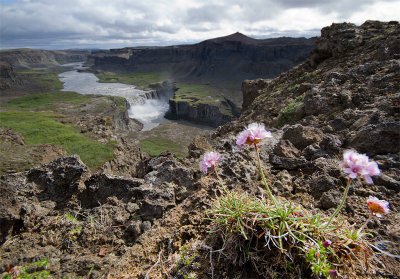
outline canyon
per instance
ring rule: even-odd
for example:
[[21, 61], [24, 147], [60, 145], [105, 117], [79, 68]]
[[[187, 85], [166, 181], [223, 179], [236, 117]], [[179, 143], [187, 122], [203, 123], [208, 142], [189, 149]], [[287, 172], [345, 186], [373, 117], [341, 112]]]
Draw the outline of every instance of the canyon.
[[238, 33], [226, 36], [208, 40], [192, 45], [181, 45], [162, 47], [137, 47], [118, 49], [112, 49], [108, 51], [95, 51], [87, 57], [94, 71], [106, 71], [132, 73], [162, 72], [173, 81], [208, 85], [217, 89], [217, 94], [223, 99], [219, 104], [210, 105], [206, 98], [210, 97], [179, 99], [179, 90], [170, 102], [170, 109], [167, 114], [168, 119], [184, 119], [217, 127], [239, 116], [242, 103], [242, 97], [240, 90], [242, 81], [246, 79], [262, 78], [272, 78], [287, 70], [306, 59], [316, 43], [314, 38], [292, 38], [254, 39]]
[[118, 49], [113, 49], [106, 51], [93, 52], [88, 58], [94, 64], [93, 68], [97, 70], [112, 71], [144, 72], [165, 71], [175, 80], [195, 81], [201, 83], [209, 83], [218, 85], [227, 84], [240, 87], [243, 80], [261, 77], [266, 78], [274, 77], [305, 60], [315, 45], [315, 39], [295, 38], [254, 39], [238, 33], [226, 36], [208, 40], [192, 45], [181, 45], [162, 47], [137, 47]]
[[[222, 195], [219, 177], [229, 191], [249, 196], [267, 197], [257, 165], [257, 157], [252, 147], [238, 148], [235, 143], [237, 134], [254, 122], [263, 123], [273, 136], [259, 143], [260, 159], [272, 192], [281, 200], [300, 204], [308, 210], [315, 210], [328, 217], [339, 205], [347, 179], [339, 167], [343, 152], [350, 149], [366, 154], [379, 165], [381, 175], [373, 177], [373, 185], [358, 179], [351, 187], [347, 199], [339, 215], [343, 220], [357, 227], [372, 216], [365, 202], [370, 195], [389, 201], [391, 211], [382, 218], [374, 217], [364, 229], [374, 246], [358, 252], [356, 259], [349, 255], [336, 268], [342, 278], [399, 278], [400, 202], [400, 26], [399, 22], [368, 21], [359, 26], [349, 23], [333, 24], [322, 29], [315, 46], [306, 60], [276, 77], [244, 81], [242, 85], [244, 103], [239, 117], [202, 136], [197, 137], [188, 143], [188, 157], [180, 157], [168, 151], [152, 158], [139, 147], [136, 141], [117, 130], [114, 121], [107, 124], [106, 115], [95, 116], [98, 111], [94, 110], [90, 127], [84, 123], [86, 116], [82, 117], [82, 130], [94, 129], [101, 140], [116, 138], [115, 157], [104, 163], [100, 169], [91, 170], [76, 156], [69, 154], [26, 170], [2, 175], [0, 179], [1, 198], [0, 215], [0, 272], [8, 274], [7, 267], [23, 267], [44, 258], [48, 260], [45, 270], [53, 277], [128, 278], [275, 278], [317, 278], [310, 269], [309, 263], [298, 255], [297, 247], [288, 247], [285, 253], [269, 247], [260, 231], [246, 239], [235, 232], [210, 234], [211, 226], [208, 213], [217, 203], [217, 198]], [[204, 175], [199, 167], [203, 154], [211, 150], [219, 152], [223, 158], [218, 165], [218, 178], [213, 171]], [[9, 130], [0, 130], [0, 140], [16, 146], [24, 142], [20, 134]], [[70, 114], [78, 114], [81, 104], [69, 104]], [[368, 259], [366, 254], [379, 248], [381, 252]], [[109, 114], [115, 106], [115, 100], [109, 100]], [[126, 120], [126, 109], [120, 109]], [[33, 268], [32, 272], [41, 272], [40, 268]], [[137, 128], [127, 134], [139, 133]], [[129, 61], [128, 56], [117, 61]]]

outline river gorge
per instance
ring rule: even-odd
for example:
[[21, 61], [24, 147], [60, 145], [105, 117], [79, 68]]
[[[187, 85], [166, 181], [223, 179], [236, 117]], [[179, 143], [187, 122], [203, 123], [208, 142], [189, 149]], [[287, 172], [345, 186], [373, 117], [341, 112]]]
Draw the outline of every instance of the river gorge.
[[74, 66], [73, 70], [67, 71], [59, 74], [60, 81], [64, 83], [63, 87], [63, 91], [73, 91], [82, 94], [92, 94], [118, 96], [125, 98], [130, 105], [129, 111], [129, 116], [139, 121], [143, 124], [143, 129], [144, 131], [153, 129], [161, 123], [170, 121], [164, 118], [164, 114], [168, 111], [169, 107], [168, 100], [170, 96], [158, 95], [156, 91], [152, 90], [141, 90], [134, 86], [120, 83], [104, 83], [98, 82], [98, 78], [93, 73], [81, 71], [80, 70], [84, 69], [82, 61], [79, 63], [75, 63], [65, 64], [65, 66]]

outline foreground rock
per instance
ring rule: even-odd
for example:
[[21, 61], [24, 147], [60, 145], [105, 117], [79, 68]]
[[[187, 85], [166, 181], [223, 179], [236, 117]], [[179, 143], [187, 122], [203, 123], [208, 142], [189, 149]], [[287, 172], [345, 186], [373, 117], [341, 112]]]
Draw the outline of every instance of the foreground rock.
[[95, 265], [95, 274], [107, 271], [108, 267], [120, 265], [120, 257], [127, 253], [136, 253], [129, 249], [145, 231], [150, 230], [154, 223], [163, 216], [166, 210], [176, 206], [176, 203], [187, 197], [193, 190], [193, 171], [176, 161], [171, 154], [167, 153], [149, 162], [149, 172], [142, 178], [129, 178], [107, 174], [90, 175], [86, 166], [75, 156], [63, 157], [29, 171], [1, 177], [0, 240], [1, 246], [0, 266], [4, 267], [8, 264], [18, 265], [44, 258], [48, 259], [52, 270], [57, 277], [67, 276], [81, 276], [88, 273], [90, 268]]

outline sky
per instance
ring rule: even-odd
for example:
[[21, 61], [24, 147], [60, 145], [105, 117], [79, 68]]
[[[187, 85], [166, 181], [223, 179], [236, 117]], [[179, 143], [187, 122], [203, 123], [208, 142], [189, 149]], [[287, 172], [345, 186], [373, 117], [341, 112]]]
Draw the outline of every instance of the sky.
[[212, 0], [67, 0], [0, 0], [0, 49], [21, 48], [52, 49], [98, 48], [104, 49], [137, 46], [171, 45], [195, 43], [208, 39], [240, 32], [251, 37], [261, 39], [286, 36], [295, 37], [308, 37], [319, 36], [321, 28], [335, 23], [350, 22], [360, 25], [367, 20], [376, 20], [387, 21], [400, 19], [400, 0]]

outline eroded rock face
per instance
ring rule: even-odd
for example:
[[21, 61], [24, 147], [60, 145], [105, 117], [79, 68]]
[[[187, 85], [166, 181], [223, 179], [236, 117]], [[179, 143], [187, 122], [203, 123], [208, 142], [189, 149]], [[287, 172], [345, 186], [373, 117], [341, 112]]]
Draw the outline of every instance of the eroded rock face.
[[254, 100], [257, 97], [263, 93], [263, 90], [267, 90], [266, 89], [268, 85], [271, 80], [265, 79], [257, 79], [255, 80], [247, 80], [243, 81], [241, 91], [242, 89], [243, 98], [242, 111], [245, 111]]
[[32, 67], [50, 67], [55, 64], [63, 64], [73, 62], [78, 62], [85, 61], [88, 55], [92, 51], [86, 50], [50, 50], [28, 49], [13, 49], [11, 50], [4, 50], [0, 52], [0, 59], [12, 65], [17, 69], [20, 69]]
[[0, 89], [3, 90], [11, 87], [16, 84], [21, 84], [22, 82], [17, 76], [14, 71], [14, 70], [13, 66], [9, 63], [4, 61], [0, 61]]
[[165, 117], [168, 119], [182, 119], [196, 122], [209, 125], [213, 127], [217, 127], [226, 123], [230, 121], [234, 117], [231, 115], [225, 114], [221, 112], [219, 107], [207, 104], [199, 103], [201, 104], [192, 104], [187, 101], [176, 101], [170, 98], [169, 103], [169, 109]]
[[[127, 252], [127, 246], [134, 244], [142, 233], [148, 232], [156, 221], [162, 217], [167, 210], [175, 207], [177, 203], [193, 192], [194, 175], [193, 170], [175, 160], [173, 154], [166, 153], [151, 161], [146, 169], [151, 170], [142, 178], [131, 178], [102, 173], [91, 175], [86, 167], [77, 156], [62, 157], [49, 163], [22, 173], [2, 176], [0, 180], [0, 187], [2, 194], [0, 198], [0, 251], [0, 267], [10, 263], [21, 262], [16, 255], [26, 255], [22, 261], [29, 262], [44, 256], [59, 264], [63, 262], [63, 268], [58, 270], [60, 276], [67, 266], [77, 268], [76, 263], [80, 261], [86, 262], [83, 256], [74, 255], [74, 247], [97, 250], [98, 255], [91, 258], [94, 265], [108, 265], [117, 263], [120, 259], [109, 252], [113, 251], [121, 256]], [[77, 270], [70, 270], [71, 274], [80, 274]], [[46, 237], [41, 238], [39, 231], [45, 233]], [[42, 249], [37, 248], [40, 241]]]
[[158, 47], [141, 47], [118, 49], [114, 49], [108, 52], [100, 51], [94, 53], [88, 58], [93, 61], [96, 69], [107, 70], [151, 72], [158, 71], [167, 71], [175, 78], [208, 82], [219, 84], [224, 81], [239, 86], [244, 79], [260, 77], [273, 77], [295, 65], [307, 58], [309, 53], [314, 46], [314, 39], [296, 38], [283, 38], [260, 40], [250, 38], [240, 33], [236, 33], [228, 36], [207, 40], [197, 44], [176, 46]]

